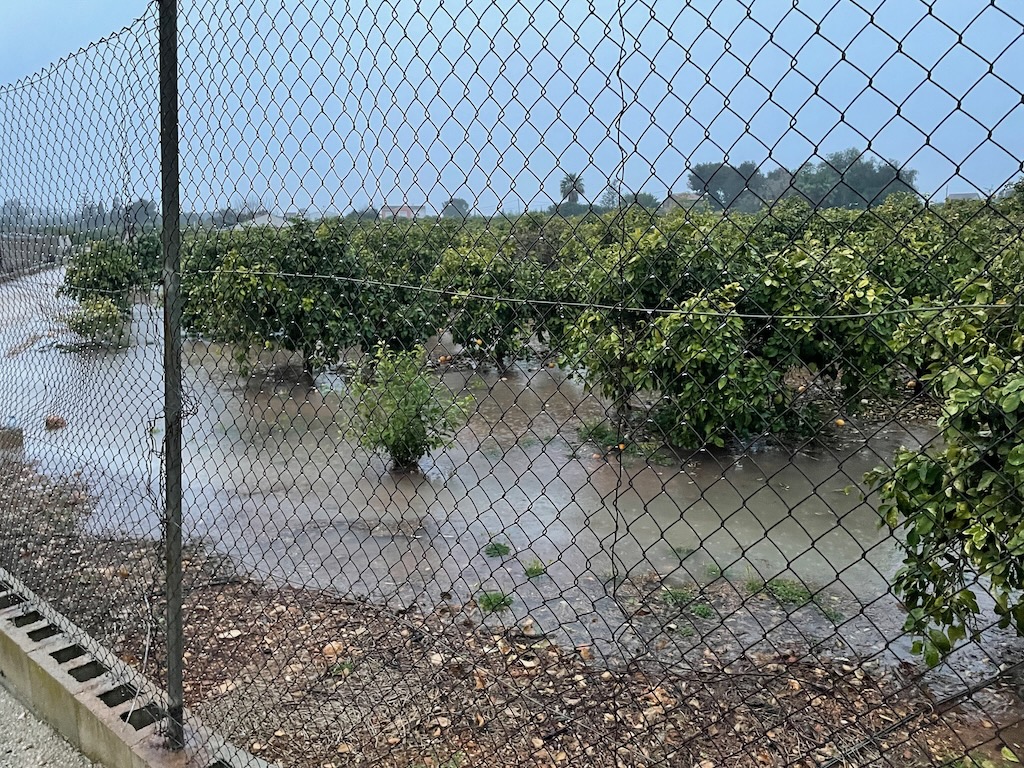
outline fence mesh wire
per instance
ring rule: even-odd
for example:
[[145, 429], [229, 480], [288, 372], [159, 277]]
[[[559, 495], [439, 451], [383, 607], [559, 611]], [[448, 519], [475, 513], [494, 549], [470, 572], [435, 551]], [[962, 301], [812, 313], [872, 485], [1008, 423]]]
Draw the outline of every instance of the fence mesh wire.
[[[156, 62], [151, 57], [156, 41], [155, 9], [137, 22], [37, 73], [0, 88], [0, 174], [3, 202], [0, 206], [0, 341], [2, 351], [0, 454], [0, 565], [106, 648], [124, 656], [138, 673], [154, 675], [153, 651], [161, 642], [162, 617], [155, 601], [161, 582], [159, 425], [162, 417], [160, 360], [148, 353], [160, 347], [158, 306], [149, 296], [153, 273], [146, 284], [134, 278], [143, 253], [153, 242], [153, 197], [158, 194]], [[25, 628], [49, 636], [37, 606], [24, 603], [20, 615], [33, 619]], [[11, 591], [0, 602], [18, 610], [17, 593]], [[83, 663], [77, 650], [68, 660], [69, 668]], [[0, 589], [15, 586], [0, 575]], [[137, 632], [141, 643], [126, 643]], [[78, 650], [91, 647], [83, 637]]]
[[824, 4], [506, 2], [445, 9], [419, 2], [349, 3], [191, 0], [179, 6], [184, 551], [163, 548], [163, 383], [156, 5], [127, 29], [0, 91], [0, 311], [2, 318], [0, 564], [143, 675], [162, 683], [167, 673], [164, 558], [181, 558], [184, 572], [184, 686], [190, 750], [203, 750], [214, 731], [257, 760], [284, 766], [692, 766], [1010, 764], [1020, 753], [1022, 442], [1023, 89], [1014, 64], [1024, 53], [1024, 21], [1009, 3], [843, 2]]

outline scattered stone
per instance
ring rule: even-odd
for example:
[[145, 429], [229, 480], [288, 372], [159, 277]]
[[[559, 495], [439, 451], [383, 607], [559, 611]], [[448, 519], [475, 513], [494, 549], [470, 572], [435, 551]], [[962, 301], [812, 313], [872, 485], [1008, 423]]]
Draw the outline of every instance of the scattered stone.
[[51, 431], [65, 428], [67, 425], [66, 419], [60, 415], [50, 414], [45, 417], [45, 428]]

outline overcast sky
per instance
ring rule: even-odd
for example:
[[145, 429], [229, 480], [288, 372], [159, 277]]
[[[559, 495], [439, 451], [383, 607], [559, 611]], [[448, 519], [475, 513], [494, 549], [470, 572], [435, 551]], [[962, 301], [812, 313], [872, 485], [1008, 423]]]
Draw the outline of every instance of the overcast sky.
[[[687, 163], [729, 159], [761, 162], [767, 171], [855, 145], [918, 170], [922, 194], [994, 189], [1020, 174], [1024, 152], [1024, 13], [1018, 0], [798, 0], [658, 0], [588, 3], [583, 0], [497, 0], [460, 4], [406, 0], [259, 0], [183, 0], [181, 63], [183, 206], [203, 210], [250, 198], [278, 210], [337, 209], [404, 202], [441, 204], [451, 195], [464, 197], [483, 212], [545, 206], [558, 196], [558, 182], [566, 172], [582, 173], [588, 199], [598, 199], [609, 175], [621, 176], [627, 187], [657, 194], [686, 188]], [[0, 195], [65, 204], [85, 196], [156, 195], [155, 16], [150, 8], [145, 22], [0, 97]], [[2, 0], [5, 18], [0, 28], [0, 82], [12, 82], [129, 23], [150, 7], [140, 0], [35, 0], [31, 4]]]

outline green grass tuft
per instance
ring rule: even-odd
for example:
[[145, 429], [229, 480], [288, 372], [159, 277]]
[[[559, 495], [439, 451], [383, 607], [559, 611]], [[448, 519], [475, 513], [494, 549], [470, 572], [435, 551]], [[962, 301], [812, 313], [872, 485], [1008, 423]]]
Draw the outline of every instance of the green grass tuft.
[[513, 598], [500, 591], [486, 591], [479, 594], [477, 602], [482, 612], [487, 613], [499, 613], [510, 609], [513, 603]]
[[697, 593], [691, 586], [684, 586], [682, 587], [668, 587], [664, 588], [661, 594], [662, 599], [665, 604], [677, 608], [681, 608], [690, 605], [696, 599]]
[[524, 570], [527, 578], [532, 579], [537, 578], [545, 574], [547, 566], [540, 559], [533, 559], [524, 564]]
[[796, 580], [781, 578], [775, 578], [764, 584], [767, 591], [782, 605], [802, 606], [812, 601], [812, 595], [805, 585]]
[[491, 541], [484, 549], [484, 554], [491, 558], [508, 556], [511, 552], [511, 548], [506, 544], [501, 542]]
[[337, 677], [347, 677], [355, 671], [358, 665], [356, 661], [352, 659], [347, 659], [333, 664], [328, 671], [330, 675]]
[[839, 610], [832, 606], [824, 603], [820, 596], [815, 598], [814, 602], [824, 617], [834, 624], [839, 624], [844, 620], [844, 616]]
[[710, 604], [703, 602], [692, 604], [689, 609], [690, 613], [699, 618], [704, 619], [710, 619], [716, 616], [716, 611]]

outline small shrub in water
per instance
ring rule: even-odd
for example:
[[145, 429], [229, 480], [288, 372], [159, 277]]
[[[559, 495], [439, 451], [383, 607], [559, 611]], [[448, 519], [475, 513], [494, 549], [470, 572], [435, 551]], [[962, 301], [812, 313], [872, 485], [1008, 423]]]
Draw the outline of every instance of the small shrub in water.
[[466, 419], [466, 408], [472, 398], [452, 400], [439, 395], [437, 383], [424, 369], [425, 353], [421, 345], [410, 351], [395, 351], [378, 344], [371, 366], [361, 370], [354, 380], [350, 391], [355, 403], [355, 430], [364, 448], [388, 453], [396, 470], [408, 470], [432, 450], [449, 444]]
[[125, 330], [126, 317], [121, 308], [107, 297], [88, 297], [66, 319], [68, 327], [75, 333], [92, 342], [120, 343]]
[[75, 253], [68, 261], [63, 284], [58, 292], [76, 299], [84, 303], [89, 300], [106, 299], [125, 311], [129, 307], [131, 289], [139, 284], [139, 270], [133, 255], [124, 244], [113, 241], [98, 241], [90, 244], [87, 250]]

